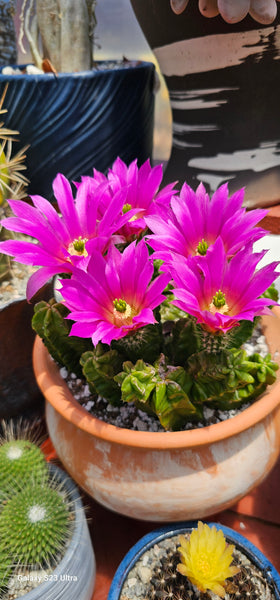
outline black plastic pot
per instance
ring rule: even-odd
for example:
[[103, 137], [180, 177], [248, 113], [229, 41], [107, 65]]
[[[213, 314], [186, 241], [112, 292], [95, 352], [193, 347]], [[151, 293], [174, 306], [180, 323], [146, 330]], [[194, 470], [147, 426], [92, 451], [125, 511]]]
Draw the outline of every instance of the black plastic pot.
[[152, 63], [131, 61], [116, 63], [107, 61], [98, 63], [95, 70], [76, 73], [69, 73], [33, 75], [0, 75], [0, 96], [7, 82], [9, 84], [4, 105], [8, 112], [5, 116], [5, 126], [20, 132], [20, 146], [29, 145], [26, 161], [28, 177], [30, 181], [28, 193], [51, 197], [52, 193], [51, 183], [59, 171], [71, 180], [76, 180], [82, 175], [92, 174], [93, 167], [104, 172], [119, 155], [127, 164], [138, 157], [139, 165], [152, 155], [154, 115], [154, 67]]
[[245, 199], [248, 206], [277, 204], [280, 199], [280, 161], [279, 146], [280, 132], [279, 111], [279, 58], [280, 6], [275, 21], [270, 25], [261, 25], [248, 15], [240, 22], [233, 24], [226, 23], [220, 15], [208, 19], [200, 13], [197, 0], [189, 0], [186, 9], [180, 14], [174, 14], [170, 6], [170, 0], [153, 0], [152, 7], [150, 0], [131, 0], [131, 4], [145, 36], [157, 59], [169, 92], [173, 123], [173, 139], [171, 156], [165, 172], [165, 183], [176, 180], [185, 181], [194, 189], [202, 181], [211, 192], [228, 180], [231, 192], [246, 185]]
[[22, 419], [31, 420], [35, 417], [43, 418], [44, 412], [44, 400], [35, 380], [32, 364], [32, 351], [35, 335], [32, 329], [31, 324], [35, 303], [41, 300], [47, 300], [52, 292], [52, 284], [48, 284], [42, 288], [30, 303], [23, 297], [5, 304], [0, 310], [0, 419]]

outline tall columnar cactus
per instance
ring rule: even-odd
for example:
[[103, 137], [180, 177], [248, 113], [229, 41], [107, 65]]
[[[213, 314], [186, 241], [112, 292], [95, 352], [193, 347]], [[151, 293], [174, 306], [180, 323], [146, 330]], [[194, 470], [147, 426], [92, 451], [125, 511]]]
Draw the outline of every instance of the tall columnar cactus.
[[[83, 71], [91, 68], [92, 64], [93, 38], [94, 27], [96, 23], [95, 12], [95, 0], [50, 0], [24, 0], [22, 4], [21, 19], [22, 24], [20, 42], [24, 34], [29, 44], [33, 59], [37, 67], [42, 68], [42, 59], [49, 59], [57, 72], [65, 72]], [[43, 52], [41, 53], [38, 38], [40, 39]]]
[[7, 555], [13, 556], [16, 561], [26, 565], [35, 565], [40, 566], [55, 565], [58, 554], [64, 548], [71, 531], [71, 513], [62, 494], [61, 486], [52, 487], [47, 483], [35, 483], [29, 480], [22, 490], [12, 497], [4, 505], [0, 517], [0, 538]]
[[48, 474], [48, 469], [44, 454], [37, 445], [28, 440], [22, 439], [13, 439], [15, 440], [4, 441], [0, 446], [0, 501], [22, 489], [28, 480], [40, 483], [46, 481]]

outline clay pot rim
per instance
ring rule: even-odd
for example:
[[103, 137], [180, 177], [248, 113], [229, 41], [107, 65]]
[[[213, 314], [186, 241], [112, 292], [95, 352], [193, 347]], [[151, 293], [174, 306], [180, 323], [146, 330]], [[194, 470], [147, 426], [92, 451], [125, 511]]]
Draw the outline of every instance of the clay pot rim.
[[[235, 435], [259, 423], [276, 409], [280, 402], [280, 373], [276, 382], [254, 403], [237, 416], [222, 422], [202, 428], [187, 431], [171, 432], [151, 432], [133, 431], [106, 423], [90, 415], [73, 397], [66, 383], [60, 375], [59, 370], [49, 354], [41, 339], [36, 335], [33, 351], [33, 368], [38, 385], [46, 399], [57, 412], [65, 419], [80, 429], [95, 437], [122, 445], [154, 449], [169, 448], [192, 448], [196, 446], [201, 446], [217, 442]], [[280, 332], [280, 305], [272, 308]], [[273, 316], [265, 316], [262, 320], [265, 329], [271, 325]], [[274, 329], [272, 324], [270, 331]], [[278, 361], [280, 365], [280, 355]], [[271, 351], [275, 350], [275, 346]]]

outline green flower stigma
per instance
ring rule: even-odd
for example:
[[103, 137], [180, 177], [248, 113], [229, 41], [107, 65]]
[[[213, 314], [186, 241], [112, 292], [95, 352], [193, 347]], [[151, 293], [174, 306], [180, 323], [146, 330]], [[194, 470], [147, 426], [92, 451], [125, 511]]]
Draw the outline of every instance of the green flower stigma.
[[206, 255], [208, 248], [209, 247], [207, 242], [203, 239], [199, 242], [199, 243], [196, 250], [196, 254], [198, 254], [204, 256]]
[[122, 210], [123, 214], [127, 213], [132, 208], [131, 204], [127, 203], [123, 205], [123, 209]]
[[209, 306], [209, 309], [212, 314], [214, 314], [218, 312], [222, 314], [227, 314], [229, 311], [229, 307], [227, 303], [226, 302], [226, 298], [224, 293], [220, 290], [218, 290], [213, 297], [212, 301]]
[[68, 250], [69, 254], [74, 255], [84, 256], [88, 256], [87, 250], [85, 249], [85, 245], [88, 240], [87, 238], [83, 238], [80, 236], [76, 239], [69, 245]]
[[214, 296], [212, 301], [215, 307], [218, 308], [225, 306], [226, 303], [225, 294], [220, 290], [216, 292], [216, 293]]
[[113, 303], [115, 310], [121, 313], [123, 313], [125, 312], [127, 308], [127, 304], [125, 300], [121, 299], [115, 299], [113, 302]]

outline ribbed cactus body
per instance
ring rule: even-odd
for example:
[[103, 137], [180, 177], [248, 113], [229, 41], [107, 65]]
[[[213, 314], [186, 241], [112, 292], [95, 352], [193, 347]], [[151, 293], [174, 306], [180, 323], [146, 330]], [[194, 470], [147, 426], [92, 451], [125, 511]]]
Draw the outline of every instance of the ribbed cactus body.
[[69, 508], [59, 489], [54, 489], [48, 485], [30, 482], [19, 492], [6, 502], [0, 515], [0, 537], [8, 555], [12, 555], [16, 561], [28, 565], [42, 565], [55, 564], [55, 558], [64, 545], [70, 531], [70, 515]]

